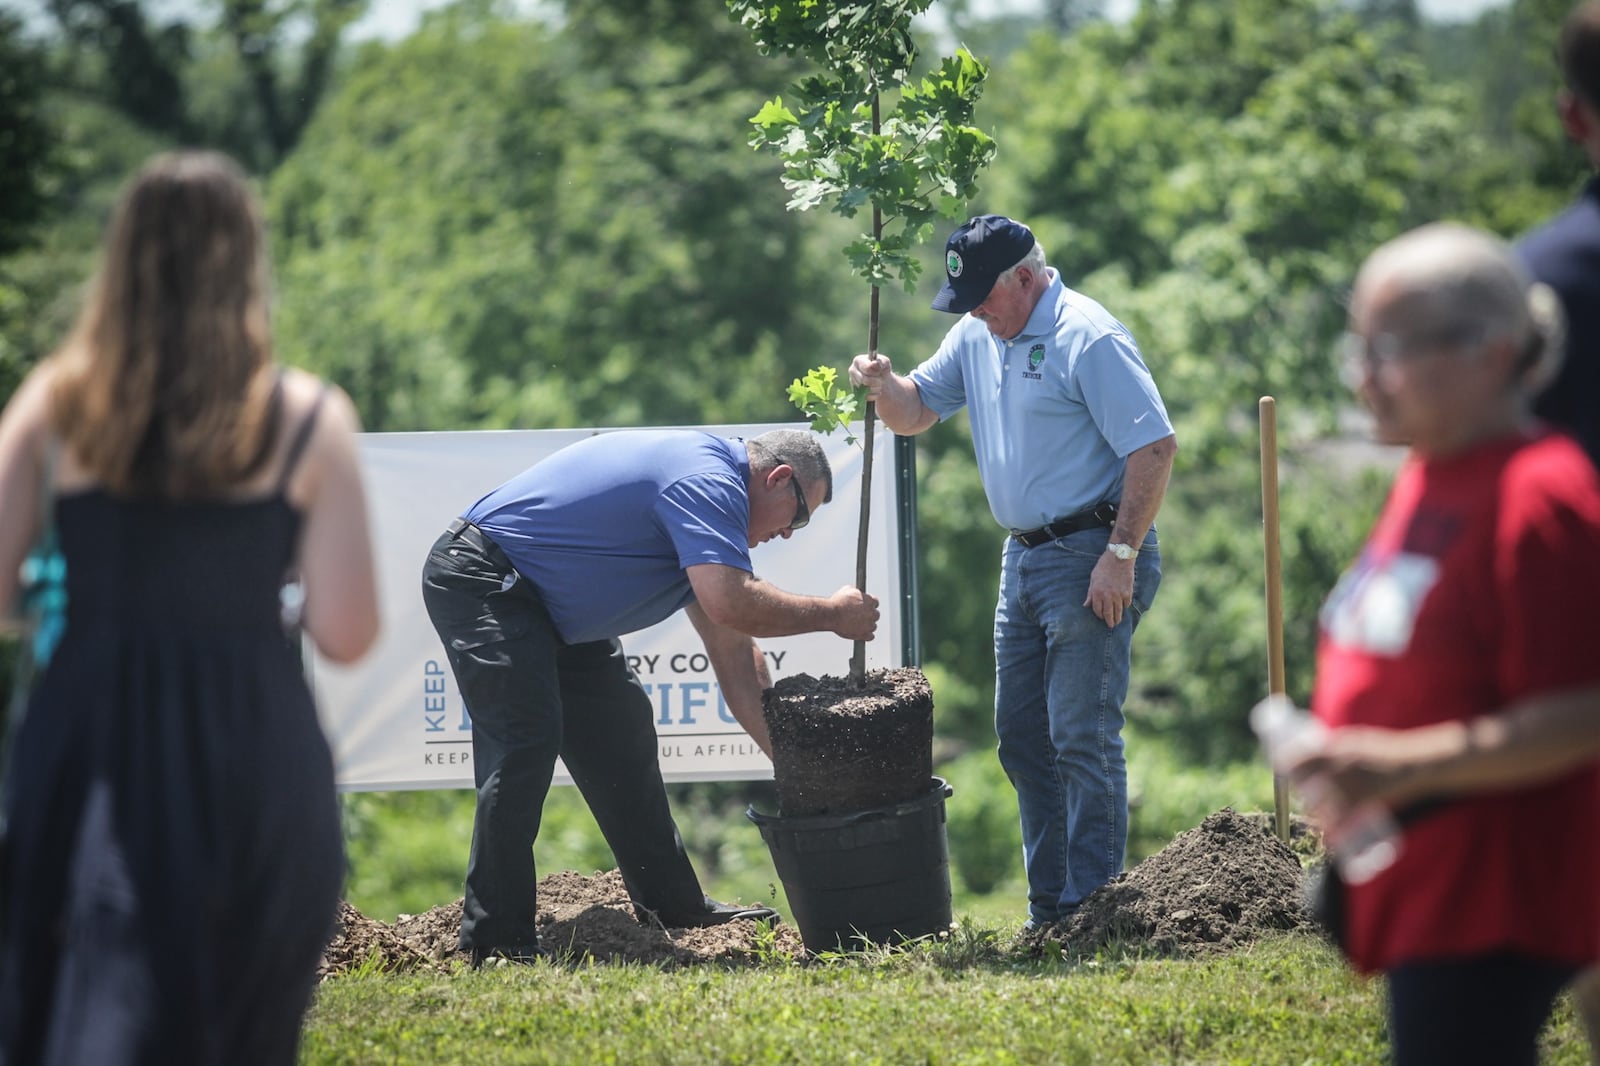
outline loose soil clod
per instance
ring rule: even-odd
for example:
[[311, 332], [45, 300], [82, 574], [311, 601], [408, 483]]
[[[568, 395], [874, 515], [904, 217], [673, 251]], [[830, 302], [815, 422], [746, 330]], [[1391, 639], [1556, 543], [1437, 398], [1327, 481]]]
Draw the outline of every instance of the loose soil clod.
[[[643, 963], [673, 968], [700, 964], [749, 965], [759, 961], [764, 952], [800, 956], [804, 949], [797, 930], [787, 924], [777, 924], [765, 946], [758, 940], [758, 922], [743, 919], [704, 929], [667, 929], [638, 917], [617, 870], [586, 877], [567, 870], [540, 879], [538, 922], [543, 946], [554, 960]], [[465, 958], [458, 948], [462, 903], [460, 899], [418, 915], [400, 915], [392, 926], [364, 916], [348, 903], [340, 903], [339, 929], [326, 952], [319, 976], [325, 978], [353, 971], [376, 957], [375, 965], [384, 972], [417, 971], [447, 973], [464, 966]]]
[[[446, 972], [449, 967], [439, 962], [440, 957], [409, 943], [383, 922], [365, 917], [356, 908], [340, 900], [336, 932], [325, 950], [318, 976], [324, 978], [362, 968], [370, 964], [385, 973], [415, 972]], [[457, 926], [459, 930], [459, 907], [457, 907]]]

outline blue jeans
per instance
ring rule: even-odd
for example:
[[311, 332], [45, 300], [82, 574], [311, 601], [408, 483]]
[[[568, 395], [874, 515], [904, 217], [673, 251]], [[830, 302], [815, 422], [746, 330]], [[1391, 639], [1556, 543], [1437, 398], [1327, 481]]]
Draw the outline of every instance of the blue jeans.
[[1148, 533], [1136, 559], [1133, 601], [1117, 626], [1111, 629], [1084, 604], [1091, 574], [1109, 541], [1109, 530], [1092, 528], [1029, 549], [1007, 537], [995, 617], [996, 712], [999, 760], [1018, 794], [1025, 868], [1029, 886], [1029, 918], [1037, 925], [1065, 919], [1087, 896], [1121, 871], [1127, 836], [1127, 784], [1121, 733], [1134, 627], [1153, 602], [1162, 575], [1156, 531]]

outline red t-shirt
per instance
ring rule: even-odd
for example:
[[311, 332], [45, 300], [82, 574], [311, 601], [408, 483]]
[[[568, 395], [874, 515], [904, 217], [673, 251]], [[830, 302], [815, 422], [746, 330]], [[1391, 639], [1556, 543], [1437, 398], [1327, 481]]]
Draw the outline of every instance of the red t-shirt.
[[[1410, 460], [1403, 466], [1370, 540], [1323, 607], [1313, 710], [1330, 727], [1352, 724], [1404, 728], [1494, 714], [1526, 696], [1600, 683], [1600, 477], [1570, 438], [1551, 434], [1505, 438], [1446, 459]], [[1580, 966], [1600, 958], [1600, 761], [1539, 786], [1457, 799], [1406, 829], [1401, 856], [1388, 870], [1346, 894], [1350, 960], [1362, 971], [1381, 971], [1403, 962], [1508, 950]]]

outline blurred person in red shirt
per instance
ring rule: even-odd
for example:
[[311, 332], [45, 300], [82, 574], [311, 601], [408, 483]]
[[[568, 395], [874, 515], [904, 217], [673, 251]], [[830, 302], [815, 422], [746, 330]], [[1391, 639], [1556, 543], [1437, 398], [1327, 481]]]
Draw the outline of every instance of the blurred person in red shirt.
[[1535, 1063], [1538, 1036], [1560, 992], [1600, 957], [1600, 655], [1595, 654], [1593, 611], [1600, 598], [1600, 480], [1576, 441], [1532, 419], [1529, 401], [1561, 365], [1561, 309], [1553, 292], [1532, 282], [1505, 244], [1467, 227], [1439, 224], [1412, 231], [1378, 249], [1361, 268], [1350, 309], [1345, 368], [1382, 441], [1410, 448], [1369, 541], [1323, 606], [1312, 711], [1327, 729], [1325, 742], [1287, 771], [1293, 782], [1319, 778], [1318, 818], [1326, 827], [1375, 802], [1404, 814], [1423, 801], [1431, 808], [1407, 826], [1399, 859], [1368, 882], [1344, 886], [1342, 944], [1354, 968], [1387, 976], [1390, 1035], [1395, 1063]]

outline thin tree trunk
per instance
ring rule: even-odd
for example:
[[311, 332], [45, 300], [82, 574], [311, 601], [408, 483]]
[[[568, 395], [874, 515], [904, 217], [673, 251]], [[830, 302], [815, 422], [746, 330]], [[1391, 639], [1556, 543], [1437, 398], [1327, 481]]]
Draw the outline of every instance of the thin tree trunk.
[[[864, 413], [862, 485], [859, 516], [856, 573], [856, 586], [864, 595], [866, 590], [866, 570], [873, 468], [875, 405], [869, 401]], [[880, 291], [877, 284], [871, 286], [868, 354], [876, 356], [878, 348]], [[865, 666], [865, 641], [854, 641], [849, 677], [858, 684], [864, 684]], [[873, 238], [875, 245], [881, 240], [882, 222], [881, 208], [875, 203], [873, 209]], [[880, 133], [879, 95], [875, 93], [872, 99], [873, 135]]]

